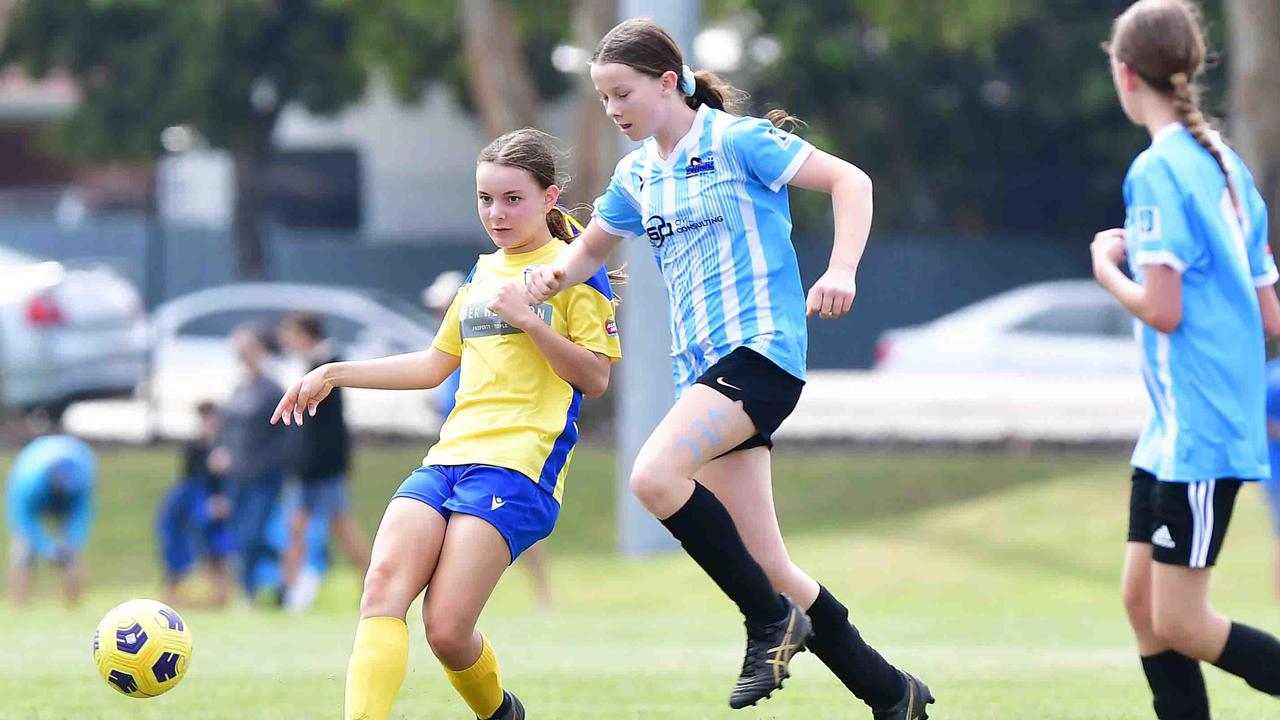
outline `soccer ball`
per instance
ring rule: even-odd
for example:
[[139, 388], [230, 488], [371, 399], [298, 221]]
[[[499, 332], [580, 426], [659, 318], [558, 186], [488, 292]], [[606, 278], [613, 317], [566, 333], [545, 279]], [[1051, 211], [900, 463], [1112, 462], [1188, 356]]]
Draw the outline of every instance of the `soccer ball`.
[[188, 668], [192, 650], [192, 637], [189, 628], [175, 610], [155, 600], [137, 599], [120, 604], [109, 611], [99, 624], [93, 639], [93, 654], [99, 673], [108, 684], [122, 694], [136, 698], [148, 698], [163, 694], [178, 684]]

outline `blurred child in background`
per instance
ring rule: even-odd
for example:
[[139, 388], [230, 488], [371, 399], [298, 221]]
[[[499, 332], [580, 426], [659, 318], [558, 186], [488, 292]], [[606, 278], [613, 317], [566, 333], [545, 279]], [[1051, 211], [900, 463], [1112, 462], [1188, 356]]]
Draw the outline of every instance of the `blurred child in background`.
[[192, 600], [183, 594], [181, 585], [201, 558], [205, 561], [208, 580], [208, 594], [202, 603], [214, 607], [225, 606], [229, 598], [231, 579], [229, 562], [235, 550], [235, 541], [230, 524], [231, 505], [227, 492], [225, 473], [227, 462], [225, 457], [211, 456], [214, 442], [220, 431], [221, 421], [214, 403], [206, 401], [197, 405], [198, 435], [185, 446], [182, 475], [161, 501], [157, 519], [157, 532], [165, 575], [165, 602], [171, 605], [190, 605]]

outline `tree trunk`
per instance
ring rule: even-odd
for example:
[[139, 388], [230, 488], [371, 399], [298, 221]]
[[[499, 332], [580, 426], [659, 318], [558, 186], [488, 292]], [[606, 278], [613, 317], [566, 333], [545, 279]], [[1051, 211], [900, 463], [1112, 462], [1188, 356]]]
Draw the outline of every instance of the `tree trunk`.
[[1275, 253], [1280, 253], [1280, 73], [1280, 4], [1275, 0], [1226, 0], [1227, 48], [1230, 70], [1231, 131], [1234, 143], [1254, 176], [1257, 187], [1269, 206], [1270, 245]]
[[[585, 66], [575, 82], [575, 99], [577, 122], [572, 157], [574, 169], [565, 204], [571, 206], [590, 203], [603, 192], [617, 160], [620, 133], [604, 113]], [[575, 0], [573, 11], [573, 44], [589, 53], [616, 22], [616, 3], [605, 0]]]
[[242, 280], [254, 280], [267, 278], [266, 256], [262, 225], [262, 209], [266, 179], [264, 175], [270, 153], [272, 131], [274, 127], [276, 114], [257, 118], [245, 145], [234, 150], [235, 200], [231, 230], [231, 237], [236, 255], [236, 276]]
[[514, 14], [505, 0], [459, 0], [470, 89], [475, 105], [491, 138], [515, 129], [536, 124], [536, 92], [523, 59]]

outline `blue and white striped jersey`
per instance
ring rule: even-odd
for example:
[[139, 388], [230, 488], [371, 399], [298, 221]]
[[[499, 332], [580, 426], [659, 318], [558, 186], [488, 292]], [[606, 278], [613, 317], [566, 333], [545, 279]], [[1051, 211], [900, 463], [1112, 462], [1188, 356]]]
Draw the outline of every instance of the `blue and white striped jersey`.
[[726, 354], [743, 345], [761, 353], [798, 379], [804, 379], [807, 342], [805, 297], [791, 240], [791, 221], [787, 185], [813, 150], [812, 145], [760, 118], [736, 116], [702, 105], [690, 130], [665, 160], [660, 155], [653, 137], [620, 161], [605, 193], [595, 202], [595, 219], [603, 229], [622, 238], [647, 237], [665, 281], [669, 299], [673, 370], [677, 394]]
[[1130, 269], [1137, 283], [1144, 282], [1143, 265], [1166, 265], [1181, 272], [1183, 313], [1180, 325], [1167, 336], [1139, 322], [1134, 327], [1142, 351], [1144, 380], [1153, 403], [1153, 413], [1135, 449], [1131, 462], [1163, 481], [1189, 482], [1222, 478], [1261, 479], [1270, 475], [1265, 426], [1266, 379], [1264, 341], [1256, 288], [1270, 286], [1277, 281], [1277, 269], [1268, 247], [1266, 207], [1245, 165], [1233, 151], [1217, 140], [1244, 208], [1244, 218], [1236, 213], [1216, 161], [1181, 124], [1172, 124], [1156, 134], [1150, 147], [1135, 159], [1125, 179], [1124, 193], [1127, 211], [1125, 233]]

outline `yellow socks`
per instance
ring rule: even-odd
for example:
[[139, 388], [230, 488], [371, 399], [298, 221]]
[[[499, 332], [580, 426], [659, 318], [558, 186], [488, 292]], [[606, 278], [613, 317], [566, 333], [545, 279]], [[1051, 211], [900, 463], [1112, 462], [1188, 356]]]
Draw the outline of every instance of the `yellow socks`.
[[396, 696], [405, 676], [408, 659], [408, 634], [405, 622], [401, 619], [388, 617], [363, 618], [358, 625], [347, 672], [343, 719], [348, 720], [387, 720]]
[[478, 718], [491, 718], [500, 707], [504, 698], [498, 661], [487, 638], [482, 636], [483, 645], [481, 655], [471, 667], [458, 671], [442, 666], [450, 682]]

